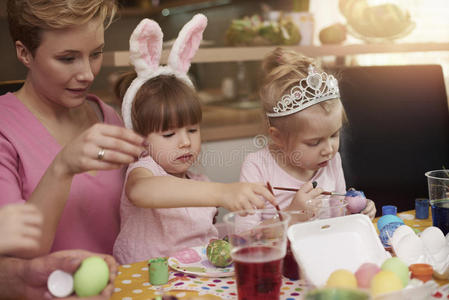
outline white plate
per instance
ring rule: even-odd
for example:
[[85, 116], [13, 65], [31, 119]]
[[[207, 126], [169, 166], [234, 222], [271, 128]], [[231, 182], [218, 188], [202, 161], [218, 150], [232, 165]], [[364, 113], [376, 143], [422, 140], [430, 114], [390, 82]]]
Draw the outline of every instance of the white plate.
[[196, 275], [204, 277], [229, 277], [234, 275], [234, 265], [232, 264], [226, 267], [217, 267], [211, 264], [208, 259], [206, 253], [206, 246], [200, 246], [185, 249], [180, 251], [169, 257], [168, 261], [168, 265], [172, 268], [183, 273]]

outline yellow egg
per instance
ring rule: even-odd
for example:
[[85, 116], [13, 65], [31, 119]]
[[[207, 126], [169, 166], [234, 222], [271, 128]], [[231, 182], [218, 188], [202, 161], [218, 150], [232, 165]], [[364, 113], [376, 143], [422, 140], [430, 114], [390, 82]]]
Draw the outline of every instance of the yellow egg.
[[397, 257], [392, 257], [386, 260], [385, 260], [383, 264], [381, 265], [381, 269], [387, 271], [385, 270], [391, 271], [397, 275], [401, 280], [403, 285], [403, 287], [407, 286], [409, 281], [409, 269], [407, 265], [400, 259]]
[[327, 281], [326, 286], [329, 287], [350, 288], [357, 288], [357, 281], [355, 275], [351, 272], [347, 270], [343, 269], [340, 269], [333, 272], [332, 272]]
[[373, 296], [385, 293], [401, 290], [403, 287], [402, 281], [394, 272], [386, 270], [381, 270], [375, 275], [371, 281], [371, 287], [370, 289]]

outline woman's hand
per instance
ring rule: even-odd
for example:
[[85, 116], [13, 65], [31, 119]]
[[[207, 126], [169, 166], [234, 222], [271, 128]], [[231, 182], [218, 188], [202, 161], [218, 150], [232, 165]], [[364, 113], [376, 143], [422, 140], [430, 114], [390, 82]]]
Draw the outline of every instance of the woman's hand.
[[[26, 299], [53, 299], [47, 289], [47, 280], [49, 275], [56, 269], [62, 270], [68, 273], [73, 274], [78, 268], [84, 259], [91, 256], [98, 256], [103, 258], [108, 265], [110, 274], [109, 283], [100, 295], [92, 297], [86, 298], [92, 300], [109, 299], [113, 292], [113, 285], [117, 272], [118, 266], [114, 258], [110, 255], [98, 254], [83, 250], [64, 250], [30, 260], [25, 260], [22, 277], [23, 291]], [[58, 298], [67, 300], [78, 299], [74, 295], [73, 297], [63, 298]]]
[[72, 175], [93, 170], [104, 170], [115, 169], [135, 161], [140, 155], [145, 156], [148, 152], [145, 146], [144, 138], [129, 129], [117, 126], [97, 123], [88, 129], [75, 139], [64, 147], [56, 157], [55, 161], [58, 165], [63, 167], [62, 171], [67, 174]]
[[231, 211], [260, 209], [265, 207], [265, 199], [273, 205], [277, 204], [274, 197], [264, 184], [260, 183], [254, 183], [241, 182], [237, 183], [223, 184], [221, 189], [217, 192], [221, 195], [219, 205]]
[[42, 233], [43, 216], [39, 210], [32, 204], [10, 204], [0, 208], [0, 254], [11, 254], [17, 251], [35, 251], [39, 249], [39, 243]]
[[310, 182], [310, 181], [301, 186], [301, 187], [296, 193], [293, 200], [286, 210], [304, 210], [309, 209], [309, 205], [314, 202], [314, 198], [318, 197], [323, 191], [324, 190], [318, 187], [314, 188], [312, 182]]
[[371, 199], [366, 199], [367, 201], [366, 206], [360, 213], [368, 216], [372, 221], [374, 218], [376, 213], [376, 209], [374, 201], [370, 200]]

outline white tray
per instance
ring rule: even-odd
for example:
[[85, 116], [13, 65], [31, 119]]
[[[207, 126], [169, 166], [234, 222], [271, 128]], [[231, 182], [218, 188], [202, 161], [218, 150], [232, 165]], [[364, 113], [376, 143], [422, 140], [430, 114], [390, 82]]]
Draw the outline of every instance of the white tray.
[[354, 214], [347, 216], [317, 220], [309, 222], [296, 224], [289, 227], [288, 232], [288, 237], [291, 243], [292, 250], [300, 268], [302, 278], [312, 285], [318, 287], [324, 286], [330, 274], [337, 269], [346, 269], [354, 273], [358, 269], [360, 265], [367, 262], [371, 262], [380, 266], [384, 260], [392, 256], [383, 247], [372, 222], [367, 216], [359, 214]]

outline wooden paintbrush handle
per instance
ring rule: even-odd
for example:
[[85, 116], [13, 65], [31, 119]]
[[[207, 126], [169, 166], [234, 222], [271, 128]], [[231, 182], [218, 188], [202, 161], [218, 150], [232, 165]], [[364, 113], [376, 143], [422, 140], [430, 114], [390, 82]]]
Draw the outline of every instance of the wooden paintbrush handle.
[[[277, 204], [276, 203], [275, 207], [278, 212], [279, 218], [281, 222], [283, 221], [283, 217], [282, 216], [279, 212], [281, 211], [279, 205]], [[270, 191], [273, 196], [274, 196], [274, 192], [272, 187], [270, 183], [267, 180], [267, 187], [269, 191]]]
[[[274, 186], [276, 187], [273, 187], [273, 189], [280, 190], [296, 192], [300, 189], [294, 188], [278, 187]], [[343, 196], [345, 195], [337, 193], [326, 191], [324, 191], [320, 194], [327, 195], [339, 195]]]

